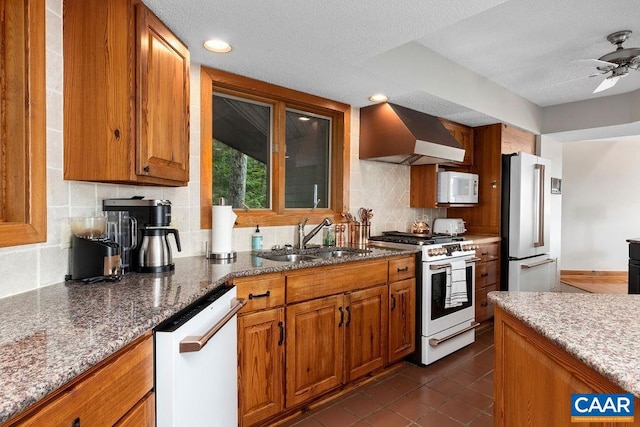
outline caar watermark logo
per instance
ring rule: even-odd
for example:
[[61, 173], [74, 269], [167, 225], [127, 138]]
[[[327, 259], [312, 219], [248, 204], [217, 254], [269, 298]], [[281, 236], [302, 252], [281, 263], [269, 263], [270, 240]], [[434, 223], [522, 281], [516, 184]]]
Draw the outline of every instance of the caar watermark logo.
[[571, 422], [634, 422], [634, 394], [572, 394], [571, 405]]

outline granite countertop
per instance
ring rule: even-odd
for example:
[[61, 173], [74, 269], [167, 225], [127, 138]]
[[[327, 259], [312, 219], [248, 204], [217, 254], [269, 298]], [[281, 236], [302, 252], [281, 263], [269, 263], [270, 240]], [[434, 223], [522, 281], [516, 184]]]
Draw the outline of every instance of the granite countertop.
[[640, 295], [556, 293], [519, 292], [490, 292], [487, 297], [507, 312], [525, 323], [576, 358], [635, 396], [640, 397], [640, 317]]
[[13, 296], [0, 299], [0, 385], [0, 423], [17, 414], [153, 328], [163, 321], [232, 278], [406, 254], [412, 254], [417, 250], [402, 250], [370, 248], [371, 252], [342, 258], [320, 259], [298, 263], [272, 261], [254, 256], [249, 252], [240, 252], [233, 263], [209, 260], [202, 256], [175, 259], [175, 271], [156, 274], [128, 273], [121, 281], [86, 284], [79, 282], [60, 283]]

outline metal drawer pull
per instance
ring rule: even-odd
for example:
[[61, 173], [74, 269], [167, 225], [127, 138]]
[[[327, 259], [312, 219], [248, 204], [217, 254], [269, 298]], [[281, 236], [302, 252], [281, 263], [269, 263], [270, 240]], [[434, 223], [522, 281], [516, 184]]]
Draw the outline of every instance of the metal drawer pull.
[[[443, 269], [451, 266], [450, 262], [445, 264], [438, 264], [430, 265], [430, 269], [432, 270], [436, 270]], [[466, 260], [467, 264], [481, 261], [481, 259], [476, 257], [477, 258], [473, 258]]]
[[201, 350], [217, 332], [225, 326], [227, 322], [233, 318], [237, 313], [241, 309], [248, 303], [244, 298], [239, 298], [232, 300], [234, 304], [229, 312], [208, 331], [203, 336], [190, 336], [186, 337], [180, 342], [179, 351], [181, 353], [192, 352], [196, 352]]
[[455, 337], [475, 328], [480, 325], [480, 323], [474, 322], [469, 326], [459, 331], [449, 335], [443, 338], [437, 339], [438, 338], [433, 338], [429, 340], [429, 345], [435, 347], [444, 342]]
[[269, 289], [266, 293], [260, 294], [255, 295], [251, 293], [248, 296], [248, 297], [250, 300], [256, 298], [269, 297], [270, 295], [270, 291]]
[[280, 346], [283, 344], [284, 340], [284, 329], [283, 322], [281, 321], [277, 323], [280, 330], [280, 339], [278, 342], [278, 346]]
[[409, 268], [407, 265], [406, 267], [402, 268], [397, 268], [397, 272], [399, 273], [400, 272], [408, 272]]
[[521, 267], [523, 269], [527, 269], [532, 268], [546, 264], [555, 262], [555, 259], [550, 258], [533, 264], [522, 264]]

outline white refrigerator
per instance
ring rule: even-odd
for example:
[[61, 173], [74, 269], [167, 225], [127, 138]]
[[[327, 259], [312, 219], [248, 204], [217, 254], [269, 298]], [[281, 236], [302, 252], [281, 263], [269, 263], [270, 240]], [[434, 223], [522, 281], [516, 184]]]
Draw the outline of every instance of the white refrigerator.
[[550, 291], [554, 285], [555, 271], [555, 260], [549, 256], [550, 223], [550, 208], [549, 197], [551, 189], [550, 160], [520, 152], [503, 156], [502, 167], [501, 250], [501, 290], [518, 291]]

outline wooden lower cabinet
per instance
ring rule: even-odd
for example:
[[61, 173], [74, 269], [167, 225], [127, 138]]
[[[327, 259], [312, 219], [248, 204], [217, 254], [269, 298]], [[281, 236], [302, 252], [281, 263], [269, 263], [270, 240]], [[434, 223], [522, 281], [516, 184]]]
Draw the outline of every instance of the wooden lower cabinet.
[[346, 294], [346, 306], [347, 318], [345, 322], [346, 340], [346, 352], [345, 356], [346, 370], [346, 382], [359, 378], [385, 365], [387, 358], [387, 346], [388, 326], [387, 313], [388, 289], [386, 285], [383, 285]]
[[481, 322], [493, 318], [494, 307], [492, 303], [488, 301], [487, 294], [492, 291], [499, 290], [500, 274], [500, 242], [481, 243], [476, 250], [476, 256], [481, 260], [476, 263], [475, 276], [475, 322]]
[[284, 307], [246, 314], [238, 317], [238, 373], [239, 395], [239, 424], [245, 426], [253, 425], [279, 413], [284, 410]]
[[340, 385], [343, 379], [344, 330], [347, 317], [344, 295], [340, 294], [294, 304], [286, 306], [287, 327], [286, 332], [286, 406], [291, 407], [315, 397]]
[[[494, 405], [494, 426], [510, 427], [567, 426], [616, 426], [621, 424], [603, 422], [583, 423], [571, 423], [571, 393], [627, 393], [618, 386], [566, 352], [519, 320], [503, 311], [500, 307], [496, 307], [494, 328], [495, 340]], [[640, 417], [637, 413], [633, 425], [640, 426]], [[640, 407], [640, 399], [635, 398], [634, 407]]]
[[14, 426], [85, 426], [114, 425], [118, 422], [122, 425], [151, 426], [155, 425], [154, 410], [155, 403], [152, 391], [153, 385], [153, 337], [149, 332], [106, 359], [97, 366], [84, 373], [67, 385], [61, 388], [14, 419], [7, 422], [3, 427]]
[[389, 284], [389, 335], [388, 362], [392, 363], [399, 360], [415, 351], [415, 345], [416, 339], [415, 334], [416, 320], [415, 309], [416, 299], [415, 278], [405, 280]]

